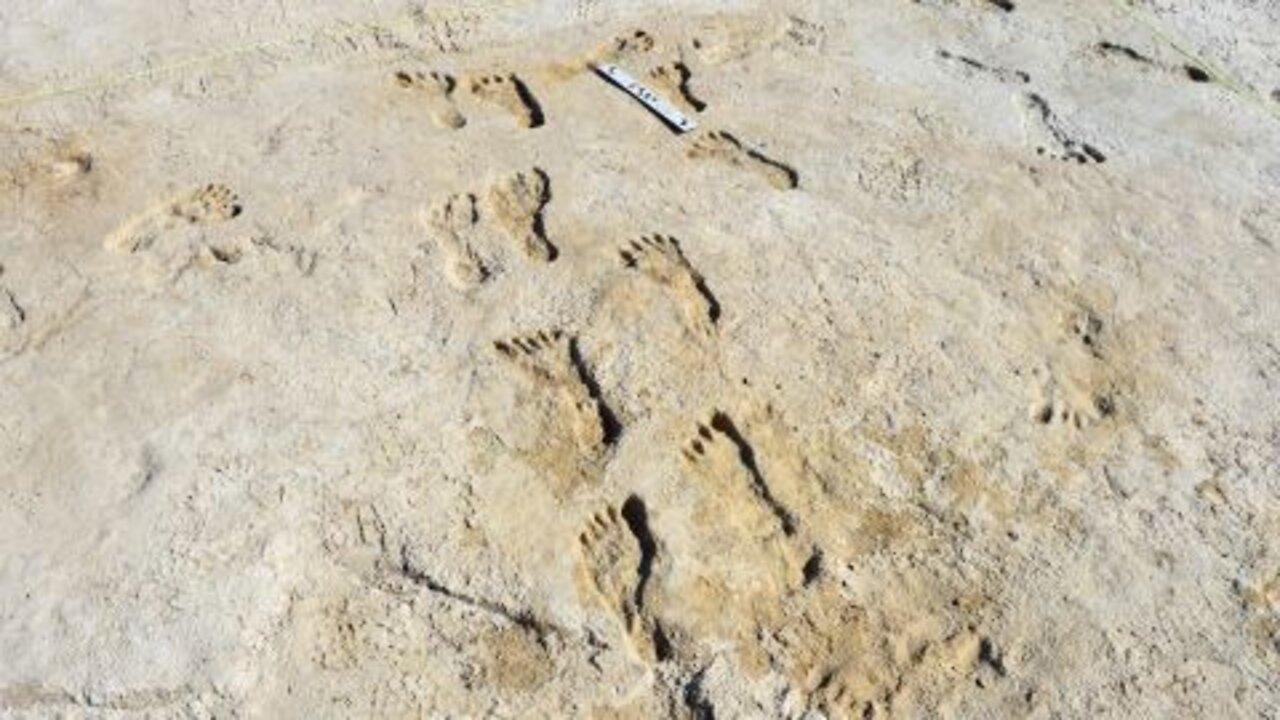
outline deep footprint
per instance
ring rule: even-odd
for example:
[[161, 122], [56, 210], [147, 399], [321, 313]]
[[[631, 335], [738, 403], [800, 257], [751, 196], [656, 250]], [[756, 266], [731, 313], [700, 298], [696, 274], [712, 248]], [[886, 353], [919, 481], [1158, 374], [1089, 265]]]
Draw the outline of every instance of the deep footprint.
[[710, 487], [714, 496], [721, 499], [738, 497], [749, 502], [742, 503], [742, 514], [735, 519], [743, 523], [743, 528], [760, 538], [780, 532], [789, 536], [795, 534], [795, 522], [791, 514], [775, 499], [755, 464], [753, 452], [729, 417], [716, 410], [708, 420], [697, 425], [696, 433], [680, 451], [687, 467]]
[[671, 654], [669, 642], [659, 623], [648, 611], [645, 592], [652, 574], [657, 548], [647, 525], [647, 513], [642, 500], [632, 495], [623, 505], [621, 511], [611, 505], [591, 517], [578, 536], [581, 573], [586, 585], [597, 601], [617, 617], [629, 647], [641, 660], [651, 663], [666, 660]]
[[499, 74], [483, 75], [470, 79], [469, 88], [472, 95], [485, 102], [503, 109], [514, 117], [520, 127], [532, 129], [540, 127], [546, 122], [541, 105], [523, 81], [514, 74]]

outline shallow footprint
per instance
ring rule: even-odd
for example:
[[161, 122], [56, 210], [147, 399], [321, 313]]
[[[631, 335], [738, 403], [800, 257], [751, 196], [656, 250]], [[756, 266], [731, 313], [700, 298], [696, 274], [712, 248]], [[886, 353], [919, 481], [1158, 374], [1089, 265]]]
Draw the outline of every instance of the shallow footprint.
[[489, 193], [489, 201], [495, 218], [501, 227], [516, 243], [523, 254], [531, 260], [546, 261], [554, 260], [557, 254], [555, 247], [548, 240], [544, 224], [543, 213], [551, 198], [549, 177], [542, 169], [536, 167], [526, 172], [519, 172], [504, 178], [493, 185]]
[[150, 248], [160, 236], [174, 228], [184, 225], [200, 225], [224, 222], [237, 216], [243, 211], [237, 195], [225, 185], [212, 183], [180, 195], [127, 221], [104, 240], [104, 247], [115, 252], [134, 253]]
[[1039, 425], [1047, 427], [1058, 426], [1083, 431], [1116, 415], [1116, 403], [1113, 393], [1105, 387], [1095, 391], [1089, 384], [1066, 382], [1049, 384], [1041, 393], [1042, 399], [1031, 408], [1032, 419]]
[[784, 190], [798, 187], [799, 180], [797, 172], [789, 166], [766, 156], [758, 151], [746, 147], [733, 135], [725, 131], [709, 131], [700, 135], [694, 140], [687, 153], [688, 157], [699, 160], [708, 159], [726, 163], [735, 167], [748, 169], [760, 175], [775, 188]]
[[465, 117], [460, 113], [452, 100], [452, 96], [457, 84], [454, 77], [445, 73], [434, 71], [427, 73], [416, 71], [397, 71], [394, 76], [397, 83], [400, 87], [422, 93], [433, 121], [441, 128], [450, 129], [461, 129], [466, 123]]
[[526, 128], [536, 128], [545, 124], [544, 115], [540, 104], [522, 80], [513, 73], [476, 76], [470, 80], [469, 87], [471, 94], [481, 100], [499, 107], [513, 115], [520, 126]]
[[424, 220], [444, 258], [444, 269], [447, 280], [456, 288], [462, 290], [473, 288], [484, 282], [491, 274], [477, 254], [469, 239], [469, 235], [474, 231], [479, 221], [476, 196], [469, 194], [456, 194], [450, 196], [441, 204], [430, 210]]
[[645, 589], [652, 567], [654, 548], [646, 528], [638, 535], [629, 524], [625, 514], [643, 519], [643, 503], [633, 495], [624, 505], [621, 512], [611, 505], [591, 517], [578, 536], [581, 575], [586, 587], [600, 603], [618, 618], [629, 646], [641, 660], [650, 663], [665, 659], [669, 653], [666, 641], [657, 622], [645, 611]]
[[637, 269], [670, 292], [679, 304], [689, 324], [694, 331], [705, 336], [713, 335], [720, 311], [719, 305], [707, 286], [703, 277], [686, 258], [676, 238], [659, 234], [642, 237], [627, 244], [620, 249], [619, 254], [626, 267]]

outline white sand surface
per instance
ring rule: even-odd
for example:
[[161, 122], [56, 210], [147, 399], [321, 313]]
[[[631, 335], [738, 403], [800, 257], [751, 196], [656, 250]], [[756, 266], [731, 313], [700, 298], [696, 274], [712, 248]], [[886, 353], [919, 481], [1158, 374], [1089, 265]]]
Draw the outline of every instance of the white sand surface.
[[[838, 0], [389, 2], [6, 0], [0, 17], [0, 718], [1280, 718], [1280, 8], [1246, 0]], [[680, 136], [589, 69], [593, 61], [614, 62], [689, 115], [699, 129]]]

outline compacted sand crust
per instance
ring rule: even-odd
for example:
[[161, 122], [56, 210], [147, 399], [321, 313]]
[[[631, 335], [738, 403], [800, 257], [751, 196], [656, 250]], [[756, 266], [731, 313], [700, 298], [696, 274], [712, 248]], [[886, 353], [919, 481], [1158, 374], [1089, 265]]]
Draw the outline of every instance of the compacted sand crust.
[[[0, 13], [0, 717], [1275, 718], [1280, 702], [1280, 14], [1275, 3], [1222, 0], [1051, 2], [1037, 0], [525, 1], [423, 4], [241, 1], [129, 4], [13, 0]], [[679, 136], [589, 70], [590, 61], [615, 62], [700, 123]]]

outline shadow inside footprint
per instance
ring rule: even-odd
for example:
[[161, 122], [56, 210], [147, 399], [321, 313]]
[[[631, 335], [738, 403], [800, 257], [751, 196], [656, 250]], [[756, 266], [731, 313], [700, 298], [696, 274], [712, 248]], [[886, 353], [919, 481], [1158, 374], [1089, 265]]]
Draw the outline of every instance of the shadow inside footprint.
[[515, 76], [511, 78], [517, 96], [528, 112], [528, 125], [530, 129], [541, 127], [545, 124], [545, 115], [542, 106], [522, 80]]
[[760, 470], [755, 458], [754, 450], [727, 414], [718, 410], [711, 417], [710, 424], [712, 428], [722, 433], [737, 447], [741, 461], [751, 478], [755, 492], [777, 518], [785, 535], [794, 535], [796, 531], [796, 523], [793, 515], [773, 496]]
[[570, 360], [580, 380], [587, 389], [588, 393], [597, 403], [604, 445], [611, 445], [615, 443], [621, 433], [622, 426], [614, 413], [603, 400], [599, 384], [594, 378], [581, 354], [577, 339], [572, 337], [569, 344], [569, 354]]
[[652, 568], [657, 552], [657, 545], [648, 523], [647, 510], [642, 499], [633, 494], [621, 506], [620, 513], [640, 546], [641, 557], [637, 572], [639, 579], [635, 592], [635, 600], [637, 607], [643, 607], [644, 591], [652, 572]]

